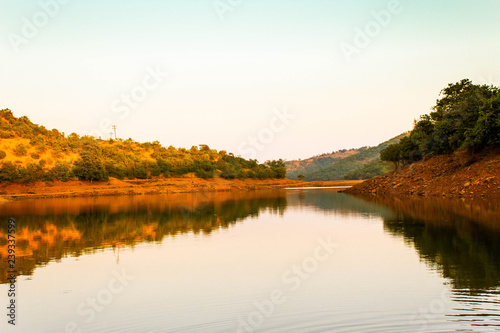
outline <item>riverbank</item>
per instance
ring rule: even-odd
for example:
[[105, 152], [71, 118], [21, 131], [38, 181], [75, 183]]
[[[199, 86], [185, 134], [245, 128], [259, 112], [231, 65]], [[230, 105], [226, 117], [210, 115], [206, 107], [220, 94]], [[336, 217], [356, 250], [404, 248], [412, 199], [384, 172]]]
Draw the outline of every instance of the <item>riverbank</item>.
[[367, 180], [346, 190], [348, 194], [380, 194], [405, 195], [460, 197], [480, 197], [485, 196], [500, 197], [500, 146], [486, 148], [482, 153], [473, 155], [466, 151], [460, 151], [447, 155], [435, 156], [425, 161], [420, 161], [403, 167], [393, 172], [380, 177]]
[[299, 180], [279, 179], [250, 179], [240, 180], [236, 179], [230, 180], [219, 178], [211, 179], [189, 178], [167, 178], [160, 177], [148, 180], [120, 180], [113, 178], [103, 182], [68, 181], [64, 182], [59, 181], [49, 182], [23, 183], [0, 183], [0, 201], [6, 201], [23, 199], [46, 198], [77, 197], [96, 196], [157, 194], [202, 192], [239, 191], [285, 188], [290, 187], [316, 187], [339, 186], [350, 186], [360, 183], [360, 181], [325, 181], [307, 182]]

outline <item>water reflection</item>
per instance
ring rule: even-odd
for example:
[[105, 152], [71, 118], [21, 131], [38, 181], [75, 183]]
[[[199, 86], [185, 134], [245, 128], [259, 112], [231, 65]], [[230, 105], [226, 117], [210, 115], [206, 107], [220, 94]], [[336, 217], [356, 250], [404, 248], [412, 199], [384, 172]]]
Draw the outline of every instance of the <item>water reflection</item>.
[[[290, 210], [307, 210], [330, 216], [340, 216], [350, 223], [355, 223], [361, 218], [379, 223], [386, 233], [415, 249], [422, 261], [449, 281], [452, 294], [450, 298], [455, 304], [451, 311], [444, 311], [450, 320], [466, 324], [467, 328], [478, 326], [498, 326], [500, 307], [499, 295], [500, 275], [500, 203], [494, 200], [448, 199], [368, 196], [357, 198], [329, 190], [305, 191], [277, 191], [205, 193], [165, 195], [53, 199], [12, 202], [0, 205], [0, 218], [5, 221], [12, 215], [17, 221], [17, 269], [20, 275], [31, 275], [37, 267], [67, 256], [78, 256], [108, 248], [133, 247], [140, 243], [162, 242], [165, 237], [176, 237], [188, 233], [210, 236], [215, 230], [226, 229], [244, 220], [257, 217], [264, 212], [282, 216]], [[5, 222], [0, 226], [0, 283], [6, 283], [7, 261], [7, 248]]]
[[467, 288], [473, 292], [479, 292], [500, 286], [500, 204], [494, 200], [476, 199], [464, 199], [378, 196], [364, 197], [366, 201], [382, 205], [389, 208], [392, 212], [383, 215], [384, 223], [384, 229], [390, 234], [402, 237], [406, 243], [414, 246], [421, 258], [433, 268], [440, 271], [445, 278], [449, 278], [454, 288], [459, 289]]
[[[500, 286], [500, 205], [499, 201], [487, 200], [367, 196], [360, 198], [339, 194], [331, 195], [333, 191], [320, 190], [295, 192], [273, 191], [206, 193], [196, 193], [154, 196], [133, 196], [55, 199], [21, 201], [0, 205], [0, 217], [5, 220], [9, 216], [16, 217], [18, 226], [17, 237], [17, 267], [20, 275], [29, 275], [37, 265], [42, 265], [53, 259], [58, 260], [65, 256], [75, 256], [107, 247], [132, 246], [141, 242], [159, 242], [165, 237], [189, 232], [207, 234], [219, 228], [226, 228], [248, 217], [257, 217], [262, 210], [282, 215], [288, 207], [302, 207], [319, 211], [329, 214], [379, 216], [383, 218], [384, 228], [388, 233], [403, 238], [406, 243], [414, 246], [423, 260], [451, 281], [454, 288], [459, 289], [467, 288], [474, 293]], [[3, 224], [0, 231], [0, 281], [5, 283], [7, 254], [6, 230]]]
[[391, 214], [383, 216], [385, 230], [392, 235], [403, 238], [408, 245], [414, 247], [423, 261], [450, 281], [452, 288], [451, 300], [456, 303], [453, 309], [446, 314], [450, 321], [458, 322], [463, 325], [483, 329], [500, 330], [500, 204], [497, 200], [475, 199], [465, 199], [376, 196], [366, 196], [366, 201], [382, 205], [391, 209]]
[[[262, 211], [269, 211], [274, 214], [283, 214], [286, 204], [286, 194], [280, 190], [267, 192], [229, 193], [203, 193], [154, 196], [134, 196], [56, 199], [21, 201], [0, 205], [0, 217], [5, 220], [12, 215], [17, 220], [16, 251], [16, 267], [19, 275], [31, 275], [36, 267], [67, 256], [76, 256], [108, 247], [133, 246], [141, 242], [159, 242], [167, 235], [173, 236], [184, 233], [209, 234], [216, 229], [225, 228], [247, 217], [256, 217]], [[3, 224], [0, 230], [0, 282], [5, 284], [7, 276], [7, 261], [8, 251], [6, 230]]]

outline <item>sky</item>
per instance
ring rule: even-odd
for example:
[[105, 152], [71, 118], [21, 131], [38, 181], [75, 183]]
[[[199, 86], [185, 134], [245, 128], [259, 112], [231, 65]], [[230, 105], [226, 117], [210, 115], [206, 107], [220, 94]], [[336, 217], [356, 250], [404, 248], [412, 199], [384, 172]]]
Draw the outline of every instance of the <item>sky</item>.
[[10, 108], [16, 116], [27, 116], [35, 123], [64, 132], [110, 138], [111, 125], [116, 125], [117, 137], [141, 142], [158, 140], [163, 146], [186, 147], [207, 144], [212, 148], [259, 160], [304, 158], [341, 149], [376, 145], [412, 128], [413, 120], [430, 111], [443, 87], [467, 77], [475, 83], [500, 85], [499, 0], [388, 0], [135, 0], [0, 0], [0, 109]]

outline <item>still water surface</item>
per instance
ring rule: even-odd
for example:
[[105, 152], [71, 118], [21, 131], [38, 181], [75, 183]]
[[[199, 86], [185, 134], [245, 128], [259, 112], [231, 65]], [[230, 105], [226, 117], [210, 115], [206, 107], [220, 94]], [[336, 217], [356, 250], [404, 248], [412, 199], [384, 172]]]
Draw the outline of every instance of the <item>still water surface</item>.
[[[375, 197], [360, 199], [331, 190], [292, 190], [222, 193], [33, 200], [0, 204], [0, 301], [2, 310], [0, 332], [327, 332], [500, 332], [500, 206], [495, 200], [478, 200]], [[15, 217], [17, 225], [17, 315], [15, 328], [7, 324], [6, 308], [8, 304], [6, 224], [9, 216]]]

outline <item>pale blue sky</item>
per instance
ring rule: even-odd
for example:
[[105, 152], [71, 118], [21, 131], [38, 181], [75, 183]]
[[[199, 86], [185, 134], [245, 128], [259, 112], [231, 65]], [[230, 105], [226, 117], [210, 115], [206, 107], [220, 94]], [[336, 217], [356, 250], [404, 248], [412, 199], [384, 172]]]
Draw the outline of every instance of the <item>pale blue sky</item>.
[[[300, 158], [344, 148], [374, 145], [411, 128], [413, 119], [427, 112], [447, 83], [470, 77], [475, 83], [500, 84], [500, 47], [498, 43], [500, 0], [459, 1], [400, 0], [401, 13], [392, 14], [386, 27], [376, 22], [372, 12], [387, 11], [391, 2], [378, 0], [338, 1], [244, 0], [233, 6], [226, 0], [218, 2], [231, 7], [220, 19], [212, 0], [155, 1], [145, 0], [71, 0], [55, 6], [56, 0], [27, 1], [0, 0], [0, 108], [11, 108], [16, 116], [26, 115], [35, 122], [70, 133], [85, 134], [116, 123], [120, 137], [144, 141], [158, 140], [166, 146], [189, 147], [203, 143], [210, 146], [261, 160], [280, 158]], [[380, 25], [368, 44], [347, 60], [341, 49], [342, 42], [353, 46], [357, 31], [374, 23]], [[286, 110], [296, 116], [269, 137], [269, 129], [273, 129], [274, 109]], [[135, 90], [146, 92], [132, 109], [121, 101], [122, 96]], [[147, 77], [155, 67], [170, 75], [158, 84]], [[253, 149], [248, 137], [260, 135], [263, 140], [257, 139], [259, 150]], [[45, 4], [52, 16], [46, 14], [39, 3]], [[36, 33], [25, 26], [35, 24]], [[141, 88], [145, 79], [150, 89]]]

